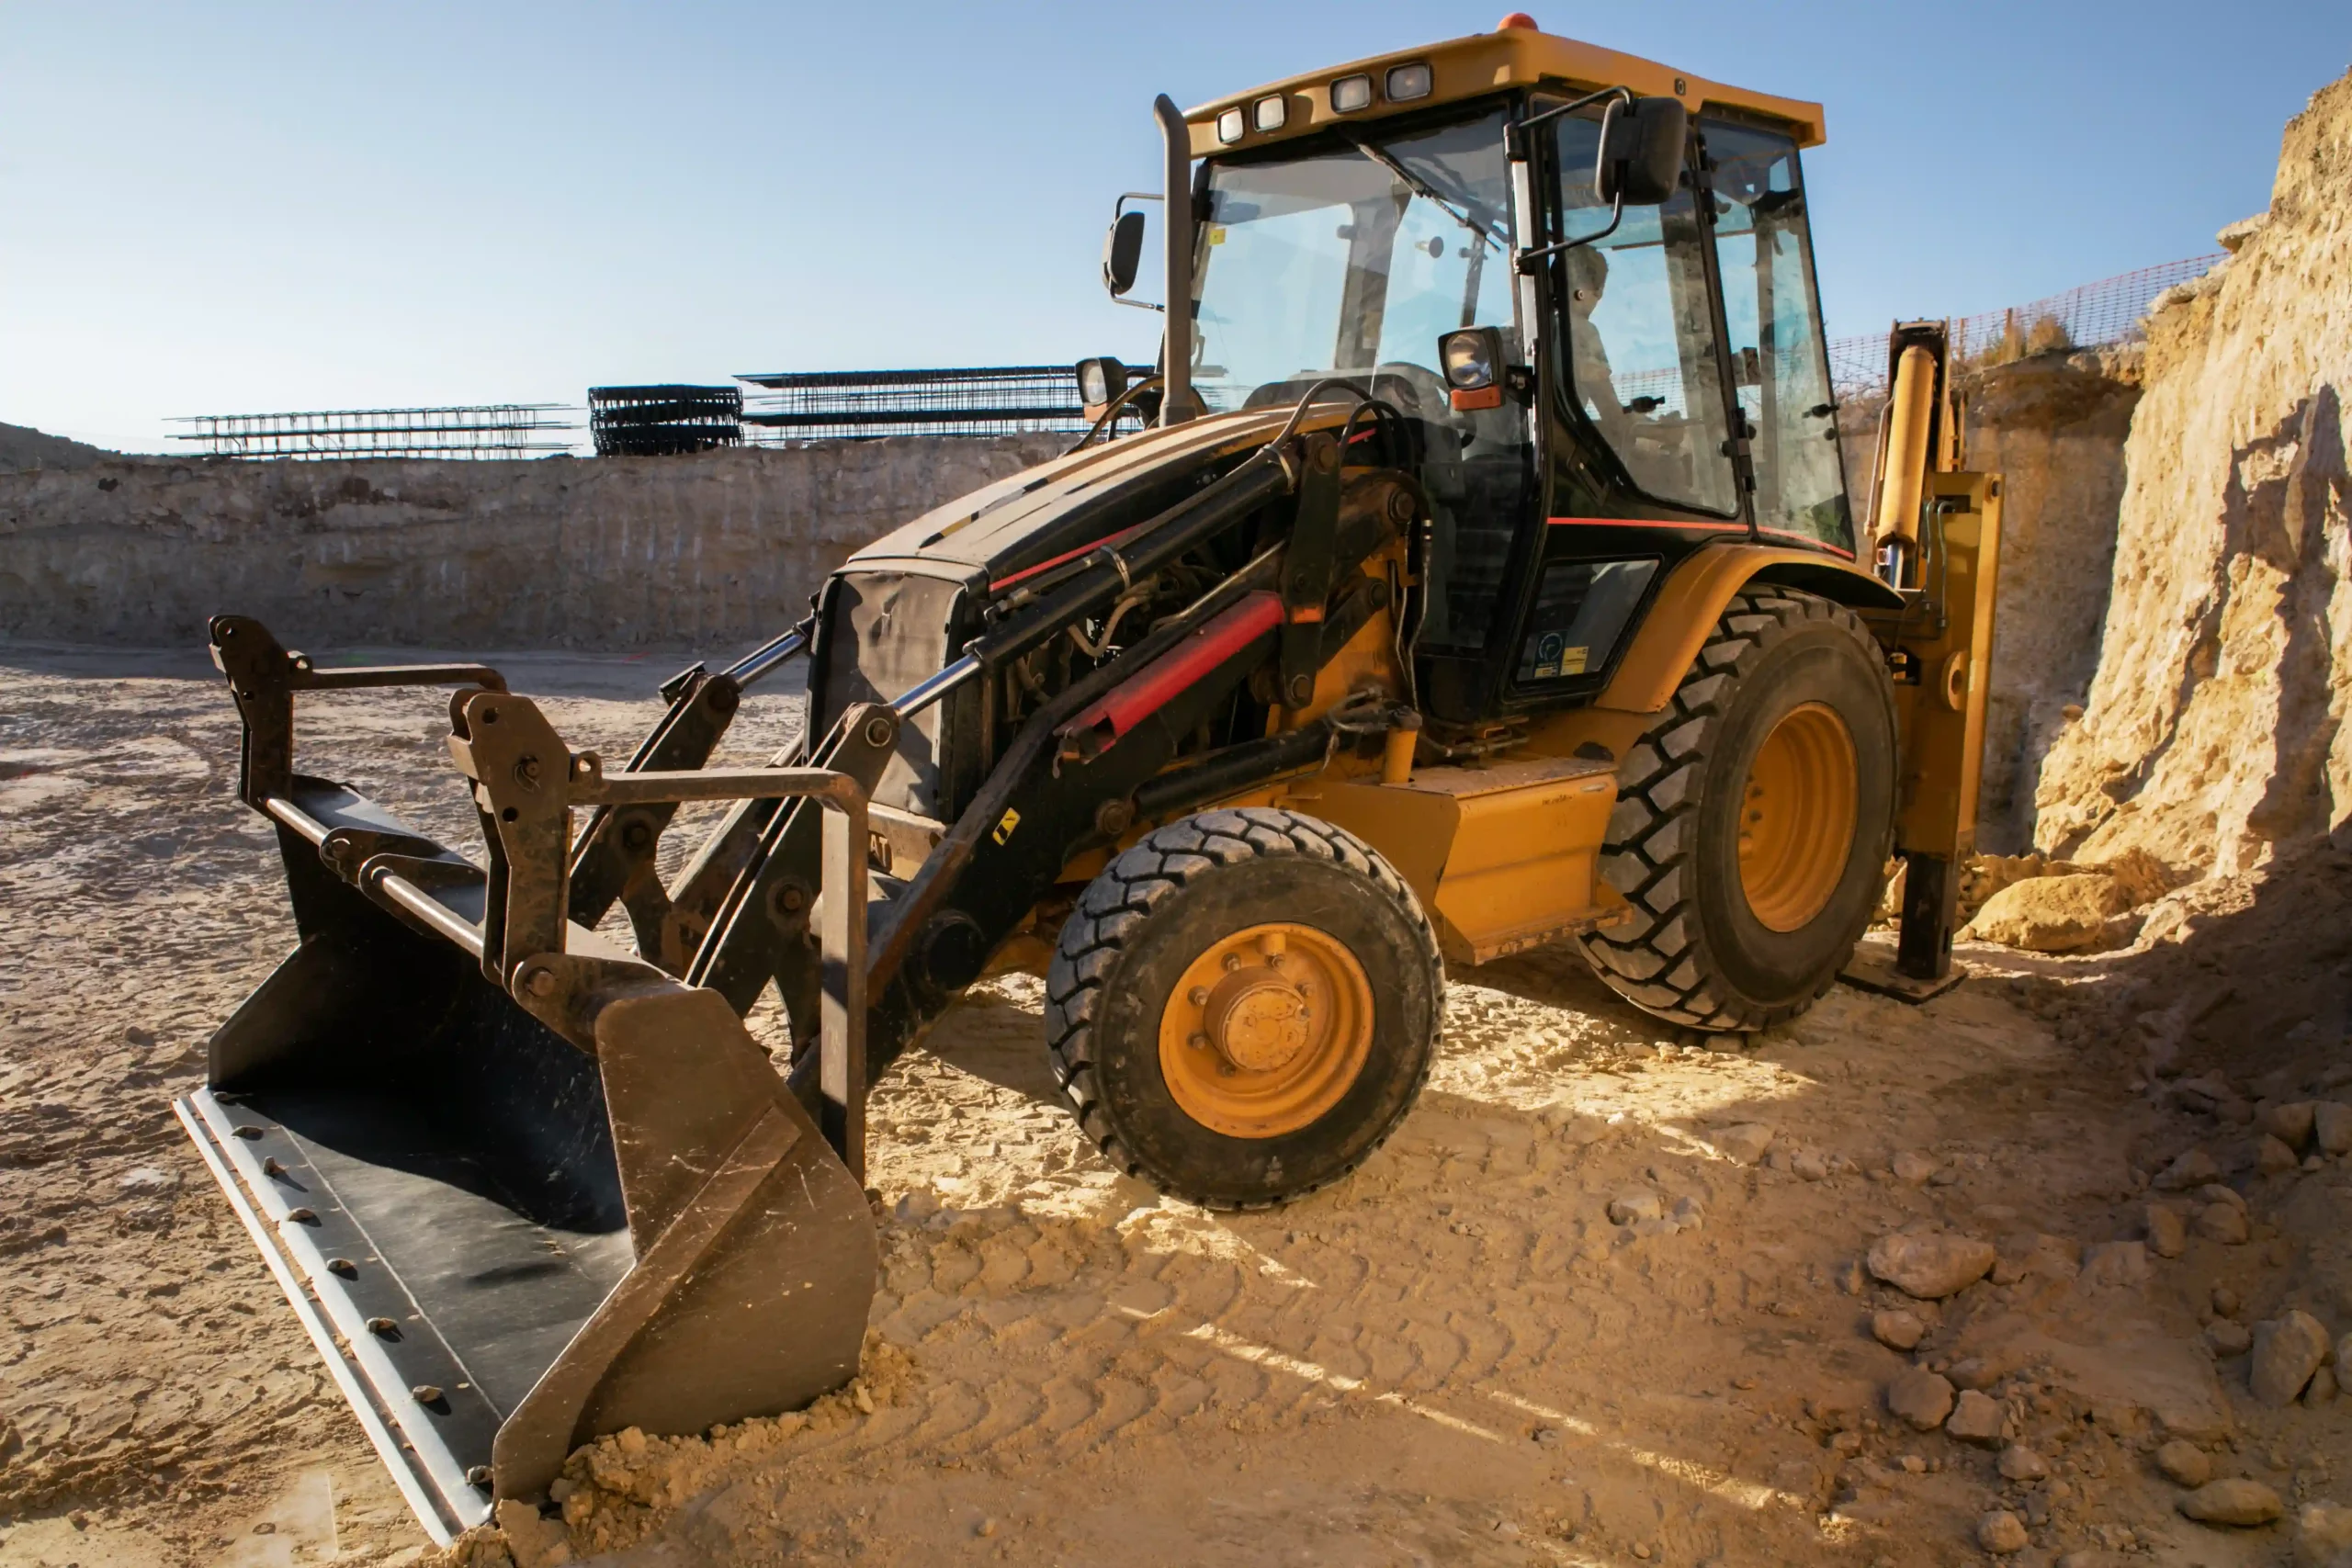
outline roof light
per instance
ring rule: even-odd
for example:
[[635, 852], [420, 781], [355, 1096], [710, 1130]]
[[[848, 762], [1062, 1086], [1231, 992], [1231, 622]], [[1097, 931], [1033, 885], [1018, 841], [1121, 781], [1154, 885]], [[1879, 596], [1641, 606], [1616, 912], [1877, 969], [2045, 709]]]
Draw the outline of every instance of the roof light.
[[1256, 130], [1261, 132], [1271, 132], [1282, 130], [1286, 122], [1287, 105], [1285, 97], [1276, 95], [1258, 100], [1253, 108], [1253, 119]]
[[1332, 83], [1329, 92], [1330, 105], [1333, 112], [1342, 114], [1357, 112], [1370, 107], [1374, 91], [1369, 75], [1357, 74], [1340, 78]]
[[1429, 96], [1433, 89], [1433, 76], [1431, 67], [1427, 63], [1413, 63], [1393, 67], [1386, 73], [1385, 85], [1386, 97], [1391, 101], [1403, 102]]
[[1502, 17], [1497, 26], [1497, 31], [1514, 30], [1541, 30], [1533, 17], [1525, 12], [1514, 11]]
[[1216, 121], [1216, 135], [1220, 143], [1229, 144], [1238, 142], [1244, 135], [1244, 113], [1238, 107], [1221, 111]]

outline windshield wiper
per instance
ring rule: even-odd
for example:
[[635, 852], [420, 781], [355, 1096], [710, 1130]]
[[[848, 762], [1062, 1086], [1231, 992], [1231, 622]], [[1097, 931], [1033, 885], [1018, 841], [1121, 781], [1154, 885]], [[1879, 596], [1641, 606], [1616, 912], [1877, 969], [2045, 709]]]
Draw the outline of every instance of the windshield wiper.
[[1361, 153], [1384, 167], [1416, 194], [1440, 209], [1459, 224], [1475, 233], [1498, 254], [1506, 248], [1502, 241], [1467, 209], [1440, 193], [1434, 186], [1385, 150], [1351, 130], [1342, 132], [1351, 144]]

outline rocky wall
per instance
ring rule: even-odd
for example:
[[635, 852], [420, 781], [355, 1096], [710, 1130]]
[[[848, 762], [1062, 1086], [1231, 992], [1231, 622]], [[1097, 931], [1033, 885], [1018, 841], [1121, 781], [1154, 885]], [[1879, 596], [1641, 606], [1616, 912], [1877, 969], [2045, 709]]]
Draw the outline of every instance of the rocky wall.
[[201, 643], [207, 616], [228, 609], [259, 617], [293, 646], [369, 644], [450, 649], [692, 647], [714, 649], [766, 636], [798, 618], [824, 576], [854, 548], [939, 503], [1043, 459], [1068, 443], [1057, 436], [969, 439], [897, 438], [663, 457], [474, 461], [394, 459], [313, 462], [107, 458], [87, 467], [0, 472], [0, 635], [28, 639], [152, 646]]
[[2352, 817], [2352, 739], [2344, 723], [2352, 674], [2352, 475], [2347, 469], [2352, 394], [2352, 76], [2325, 87], [2288, 128], [2268, 211], [2223, 233], [2234, 254], [2222, 267], [2159, 299], [2148, 318], [2144, 393], [2132, 425], [2109, 604], [2096, 672], [2082, 716], [2060, 734], [2040, 773], [2036, 837], [2042, 848], [2092, 859], [2142, 848], [2177, 871], [2229, 875], [2264, 864], [2279, 848], [2332, 832]]
[[[2139, 354], [2128, 349], [2045, 355], [1999, 367], [1964, 369], [1959, 376], [1967, 465], [2004, 476], [2003, 535], [1978, 829], [1980, 848], [2005, 855], [2026, 849], [2034, 840], [2034, 784], [2042, 760], [2071, 710], [2079, 711], [2096, 668], [2124, 482], [2123, 446], [2139, 394]], [[1841, 413], [1845, 463], [1859, 531], [1866, 528], [1880, 406], [1876, 400], [1850, 402]]]

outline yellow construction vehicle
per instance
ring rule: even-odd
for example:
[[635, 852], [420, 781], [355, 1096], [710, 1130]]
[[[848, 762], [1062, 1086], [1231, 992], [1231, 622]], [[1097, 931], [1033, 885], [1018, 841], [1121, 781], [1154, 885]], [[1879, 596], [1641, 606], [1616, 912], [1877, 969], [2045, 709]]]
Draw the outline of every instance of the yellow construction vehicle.
[[[1347, 1176], [1412, 1106], [1439, 1041], [1444, 974], [1546, 942], [1577, 942], [1609, 986], [1675, 1027], [1753, 1032], [1802, 1011], [1849, 964], [1896, 852], [1909, 860], [1901, 958], [1869, 980], [1917, 995], [1947, 982], [1953, 877], [1973, 816], [1998, 518], [1998, 481], [1962, 472], [1939, 333], [1900, 328], [1868, 538], [1849, 512], [1799, 156], [1822, 138], [1821, 110], [1544, 34], [1516, 16], [1498, 30], [1301, 75], [1182, 113], [1162, 97], [1167, 310], [1159, 366], [1080, 365], [1096, 428], [1063, 457], [912, 520], [833, 572], [803, 623], [724, 670], [696, 665], [664, 686], [668, 712], [625, 766], [567, 746], [535, 705], [481, 666], [343, 670], [288, 650], [253, 620], [217, 617], [212, 644], [245, 722], [241, 797], [277, 825], [301, 944], [212, 1040], [209, 1081], [179, 1111], [422, 1518], [443, 1536], [504, 1498], [540, 1497], [573, 1445], [626, 1426], [678, 1433], [803, 1403], [853, 1373], [873, 1287], [874, 1228], [863, 1186], [865, 1088], [979, 976], [1024, 966], [1046, 977], [1046, 1050], [1086, 1137], [1115, 1166], [1209, 1207], [1272, 1205]], [[294, 768], [295, 695], [408, 682], [452, 685], [450, 749], [480, 813], [481, 863], [424, 838], [346, 786]], [[805, 655], [807, 740], [762, 768], [705, 767], [747, 685]], [[657, 874], [660, 839], [682, 801], [734, 803], [680, 874]], [[1132, 290], [1149, 220], [1121, 198], [1103, 258], [1114, 295]], [[772, 986], [791, 1020], [793, 1058], [779, 1071], [740, 1021]]]

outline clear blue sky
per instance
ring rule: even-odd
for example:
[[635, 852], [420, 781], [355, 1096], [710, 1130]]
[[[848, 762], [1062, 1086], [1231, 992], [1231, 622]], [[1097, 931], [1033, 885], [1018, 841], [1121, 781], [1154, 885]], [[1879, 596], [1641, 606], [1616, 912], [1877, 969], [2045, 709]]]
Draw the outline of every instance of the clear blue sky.
[[[580, 403], [589, 384], [703, 380], [754, 370], [1063, 361], [1094, 351], [1149, 357], [1153, 320], [1104, 302], [1096, 279], [1102, 231], [1116, 192], [1157, 183], [1150, 98], [1163, 89], [1185, 105], [1276, 76], [1492, 26], [1504, 0], [971, 5], [534, 4], [146, 4], [0, 0], [0, 418], [130, 449], [164, 449], [168, 414], [515, 400]], [[1830, 142], [1808, 157], [1829, 331], [1871, 332], [1894, 316], [1974, 312], [2211, 248], [2213, 230], [2266, 205], [2281, 124], [2352, 61], [2352, 3], [2293, 0], [2233, 9], [2203, 3], [1721, 3], [1534, 4], [1546, 28], [1666, 61], [1690, 73], [1826, 103]]]

